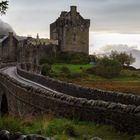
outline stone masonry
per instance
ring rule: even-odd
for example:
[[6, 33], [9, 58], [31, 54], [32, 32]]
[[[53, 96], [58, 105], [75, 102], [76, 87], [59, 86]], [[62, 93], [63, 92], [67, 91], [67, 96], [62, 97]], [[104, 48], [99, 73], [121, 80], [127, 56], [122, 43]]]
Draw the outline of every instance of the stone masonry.
[[75, 6], [71, 6], [70, 12], [62, 11], [60, 16], [55, 22], [50, 25], [50, 39], [58, 40], [60, 49], [63, 52], [71, 51], [74, 52], [82, 52], [88, 54], [89, 52], [89, 32], [90, 20], [88, 19], [84, 19], [77, 11], [77, 7]]

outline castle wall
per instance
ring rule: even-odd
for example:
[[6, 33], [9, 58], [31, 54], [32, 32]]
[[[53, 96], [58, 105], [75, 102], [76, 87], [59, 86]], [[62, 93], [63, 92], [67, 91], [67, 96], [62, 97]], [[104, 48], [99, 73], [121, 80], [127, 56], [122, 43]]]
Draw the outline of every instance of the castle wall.
[[90, 20], [86, 19], [85, 19], [78, 13], [76, 8], [75, 6], [71, 6], [71, 8], [70, 12], [67, 12], [63, 11], [60, 16], [55, 22], [50, 25], [50, 38], [58, 40], [61, 51], [65, 52], [69, 51], [78, 52], [82, 52], [88, 54], [89, 54], [89, 32]]
[[17, 45], [18, 41], [16, 39], [11, 32], [10, 34], [9, 32], [9, 36], [2, 42], [1, 47], [1, 56], [2, 62], [16, 62], [17, 60], [17, 53], [18, 55], [17, 49]]
[[83, 52], [87, 54], [89, 53], [89, 43], [88, 45], [89, 37], [89, 33], [88, 29], [85, 29], [79, 26], [80, 27], [65, 27], [64, 30], [64, 35], [63, 42], [64, 44], [62, 46], [62, 50], [65, 52], [69, 51], [78, 52]]
[[20, 41], [18, 45], [19, 53], [18, 62], [21, 63], [29, 63], [35, 65], [39, 65], [40, 59], [45, 59], [51, 57], [55, 57], [56, 55], [57, 50], [58, 46], [58, 42], [54, 40], [45, 39], [41, 39], [27, 38], [27, 39]]
[[96, 100], [102, 100], [112, 102], [120, 103], [129, 105], [129, 104], [133, 105], [132, 104], [137, 106], [140, 105], [140, 96], [138, 96], [131, 94], [127, 94], [116, 92], [107, 91], [96, 89], [91, 88], [87, 88], [70, 83], [65, 82], [48, 77], [45, 77], [41, 75], [33, 74], [29, 72], [26, 72], [26, 68], [25, 70], [23, 70], [18, 67], [17, 71], [19, 75], [20, 75], [25, 78], [35, 82], [43, 85], [51, 89], [53, 89], [59, 92], [75, 97], [81, 98], [85, 98], [89, 100], [93, 99]]

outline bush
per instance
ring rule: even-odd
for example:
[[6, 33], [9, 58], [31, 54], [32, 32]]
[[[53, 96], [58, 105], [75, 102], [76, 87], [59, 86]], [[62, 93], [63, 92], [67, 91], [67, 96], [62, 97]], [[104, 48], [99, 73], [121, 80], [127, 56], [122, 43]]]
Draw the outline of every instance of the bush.
[[46, 58], [48, 57], [40, 59], [40, 62], [39, 60], [40, 65], [44, 64], [48, 63], [46, 64], [51, 64], [55, 63], [55, 58], [49, 57], [51, 58]]
[[71, 123], [67, 123], [66, 125], [65, 123], [64, 130], [64, 134], [69, 135], [67, 136], [73, 137], [77, 136], [75, 129], [75, 128]]
[[62, 67], [60, 68], [62, 69], [60, 69], [62, 73], [66, 74], [70, 74], [71, 73], [68, 67], [64, 66]]
[[97, 64], [96, 67], [95, 73], [100, 76], [107, 78], [111, 78], [115, 77], [119, 75], [121, 70], [122, 70], [122, 66], [121, 65], [118, 61], [110, 59], [106, 57], [102, 58], [101, 58]]
[[86, 64], [90, 62], [90, 59], [89, 55], [85, 54], [86, 53], [72, 52], [62, 52], [57, 55], [57, 60], [56, 58], [57, 63], [61, 63], [76, 64]]
[[131, 66], [123, 66], [123, 69], [130, 70], [132, 70], [136, 71], [137, 69], [135, 67]]
[[122, 52], [120, 53], [116, 51], [112, 51], [110, 55], [110, 58], [116, 60], [120, 62], [123, 67], [124, 65], [131, 66], [129, 65], [135, 62], [135, 59], [130, 52], [130, 54], [125, 53], [127, 52]]
[[77, 78], [81, 78], [87, 76], [87, 74], [83, 73], [72, 73], [68, 75], [67, 74], [67, 78], [76, 79]]
[[134, 77], [139, 78], [140, 76], [140, 72], [138, 71], [127, 70], [123, 70], [120, 72], [121, 76]]
[[84, 71], [88, 74], [95, 74], [96, 69], [94, 68], [96, 67], [92, 67], [87, 69]]
[[51, 65], [47, 64], [43, 64], [42, 66], [41, 73], [43, 75], [50, 75], [51, 69]]

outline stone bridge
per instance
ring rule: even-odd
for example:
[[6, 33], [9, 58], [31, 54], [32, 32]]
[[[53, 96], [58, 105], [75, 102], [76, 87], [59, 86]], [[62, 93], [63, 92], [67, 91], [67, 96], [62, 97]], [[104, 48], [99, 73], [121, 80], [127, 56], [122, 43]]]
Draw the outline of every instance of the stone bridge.
[[8, 113], [9, 114], [22, 117], [29, 115], [44, 115], [51, 114], [57, 116], [61, 116], [69, 118], [74, 118], [87, 121], [94, 121], [98, 123], [110, 124], [114, 126], [118, 129], [122, 131], [126, 131], [132, 133], [140, 133], [140, 96], [129, 94], [119, 93], [95, 89], [85, 88], [69, 83], [67, 83], [47, 77], [42, 76], [38, 74], [31, 72], [22, 69], [21, 65], [16, 66], [12, 65], [2, 65], [0, 71], [0, 111], [1, 115]]

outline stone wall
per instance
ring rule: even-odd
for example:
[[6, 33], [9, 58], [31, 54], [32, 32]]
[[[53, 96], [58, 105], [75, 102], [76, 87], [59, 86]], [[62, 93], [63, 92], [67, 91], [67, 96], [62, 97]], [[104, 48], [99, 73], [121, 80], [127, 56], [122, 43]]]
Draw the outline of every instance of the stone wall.
[[[59, 87], [61, 90], [67, 88], [67, 91], [70, 91], [70, 88], [75, 89], [80, 92], [75, 92], [75, 94], [77, 93], [76, 97], [88, 96], [88, 98], [78, 98], [70, 96], [68, 95], [73, 95], [72, 92], [67, 93], [63, 94], [62, 93], [57, 94], [57, 92], [55, 92], [51, 95], [56, 98], [61, 100], [61, 103], [59, 104], [58, 110], [55, 110], [57, 105], [58, 104], [53, 105], [54, 112], [57, 114], [67, 117], [78, 118], [82, 120], [89, 120], [93, 121], [93, 120], [100, 123], [104, 123], [111, 124], [120, 129], [124, 131], [138, 132], [139, 128], [135, 126], [137, 123], [138, 127], [140, 123], [139, 117], [140, 119], [140, 113], [139, 115], [140, 110], [139, 101], [139, 96], [129, 95], [128, 95], [121, 93], [115, 93], [104, 91], [85, 88], [71, 84], [59, 81], [49, 78], [50, 77], [45, 78], [42, 76], [38, 75], [34, 76], [28, 72], [24, 71], [25, 70], [18, 69], [18, 73], [24, 77], [27, 78], [32, 78], [34, 79], [29, 79], [34, 81], [46, 85], [49, 81], [49, 85], [55, 86], [52, 89]], [[63, 103], [62, 102], [63, 101], [67, 101], [64, 103], [68, 103], [67, 105]], [[88, 94], [89, 90], [91, 93]], [[105, 101], [106, 99], [108, 102]], [[123, 104], [119, 103], [122, 102]], [[26, 75], [27, 77], [24, 76]]]
[[20, 76], [25, 77], [25, 78], [30, 80], [41, 84], [57, 91], [65, 94], [68, 95], [76, 97], [84, 98], [88, 99], [101, 100], [113, 102], [125, 104], [130, 105], [128, 104], [139, 106], [140, 104], [140, 96], [137, 96], [132, 94], [128, 94], [116, 92], [106, 91], [97, 89], [89, 88], [84, 88], [81, 86], [76, 85], [71, 83], [67, 83], [62, 81], [40, 75], [31, 73], [24, 70], [19, 67], [18, 67], [17, 71]]
[[[74, 118], [87, 121], [94, 121], [100, 123], [109, 124], [113, 125], [117, 128], [122, 131], [127, 131], [131, 133], [140, 133], [140, 106], [133, 105], [129, 105], [117, 103], [103, 101], [83, 98], [78, 98], [74, 97], [55, 91], [48, 91], [36, 88], [30, 87], [32, 86], [22, 84], [7, 75], [0, 72], [0, 84], [3, 89], [4, 89], [8, 102], [8, 109], [10, 114], [19, 116], [23, 117], [27, 115], [39, 115], [50, 114], [50, 113], [56, 116], [61, 116], [70, 118]], [[25, 71], [20, 71], [22, 70], [18, 69], [18, 73], [21, 73], [20, 72], [25, 75]], [[28, 75], [29, 77], [29, 73], [27, 73]]]
[[0, 140], [55, 140], [55, 139], [47, 137], [44, 137], [40, 135], [34, 134], [25, 135], [20, 132], [10, 133], [9, 131], [5, 130], [1, 130], [0, 133]]
[[88, 54], [89, 54], [89, 31], [90, 21], [89, 19], [85, 19], [81, 16], [79, 12], [77, 12], [77, 7], [75, 6], [71, 6], [70, 12], [62, 11], [60, 16], [55, 22], [50, 25], [50, 38], [56, 40], [58, 40], [61, 51], [66, 52], [70, 51], [71, 52], [82, 52]]
[[17, 57], [18, 51], [17, 46], [18, 42], [16, 38], [11, 31], [9, 34], [9, 36], [5, 36], [2, 42], [0, 42], [0, 58], [2, 62], [15, 62], [17, 61]]

